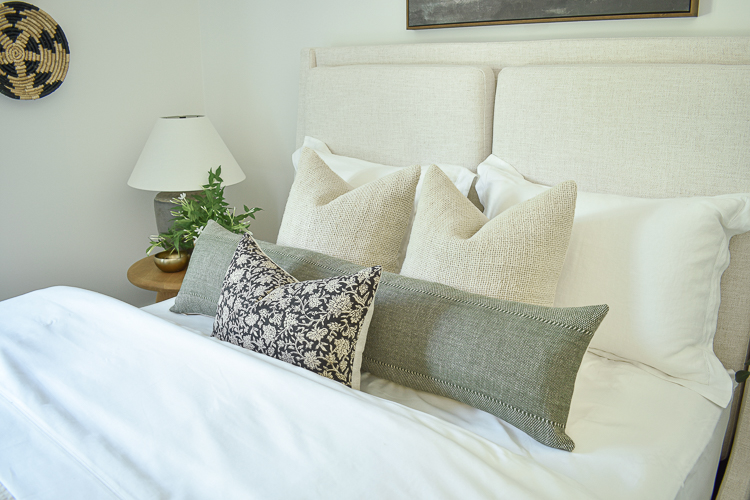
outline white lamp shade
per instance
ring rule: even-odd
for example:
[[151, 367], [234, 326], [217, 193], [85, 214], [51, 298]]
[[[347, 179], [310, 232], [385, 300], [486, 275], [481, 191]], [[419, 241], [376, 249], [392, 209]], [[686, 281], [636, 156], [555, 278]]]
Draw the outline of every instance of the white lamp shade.
[[245, 175], [229, 150], [208, 118], [204, 116], [175, 116], [158, 118], [128, 181], [129, 186], [142, 190], [179, 192], [200, 190], [208, 181], [208, 170], [221, 166], [221, 176], [224, 185], [235, 184], [245, 179]]

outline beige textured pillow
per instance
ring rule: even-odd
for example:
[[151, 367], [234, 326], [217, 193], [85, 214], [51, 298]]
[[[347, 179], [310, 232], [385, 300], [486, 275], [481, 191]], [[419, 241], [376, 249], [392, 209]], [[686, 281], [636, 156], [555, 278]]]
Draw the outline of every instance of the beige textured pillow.
[[576, 185], [573, 181], [564, 182], [536, 197], [509, 209], [490, 220], [486, 217], [465, 197], [455, 187], [439, 169], [431, 167], [425, 178], [409, 245], [401, 274], [410, 277], [442, 283], [466, 291], [496, 298], [552, 307], [558, 282], [566, 255], [575, 211]]
[[420, 177], [421, 170], [419, 166], [408, 167], [355, 189], [333, 172], [313, 150], [305, 147], [301, 154], [297, 174], [291, 189], [277, 239], [278, 244], [315, 251], [365, 266], [381, 265], [385, 271], [398, 272], [399, 268], [398, 259], [400, 246], [410, 222], [416, 187]]

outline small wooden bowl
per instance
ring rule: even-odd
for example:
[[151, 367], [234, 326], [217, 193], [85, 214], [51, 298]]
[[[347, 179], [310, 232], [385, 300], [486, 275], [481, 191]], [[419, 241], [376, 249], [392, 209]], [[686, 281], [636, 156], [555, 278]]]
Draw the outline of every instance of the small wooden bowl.
[[181, 271], [187, 267], [190, 259], [190, 253], [184, 251], [178, 254], [177, 252], [162, 251], [154, 255], [154, 260], [155, 264], [161, 271], [170, 273]]

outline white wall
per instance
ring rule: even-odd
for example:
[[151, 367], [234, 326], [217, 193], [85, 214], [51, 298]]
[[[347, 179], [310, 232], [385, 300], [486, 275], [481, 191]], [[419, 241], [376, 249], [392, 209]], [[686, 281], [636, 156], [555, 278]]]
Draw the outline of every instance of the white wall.
[[0, 300], [43, 287], [60, 284], [77, 286], [102, 292], [141, 306], [154, 301], [155, 293], [136, 288], [126, 280], [127, 267], [145, 255], [149, 235], [155, 232], [152, 200], [155, 193], [135, 190], [125, 184], [157, 117], [171, 114], [203, 112], [198, 15], [198, 0], [130, 0], [126, 2], [79, 0], [38, 0], [32, 2], [51, 15], [61, 26], [70, 44], [71, 60], [66, 80], [55, 93], [36, 101], [16, 101], [0, 95], [0, 212], [4, 221], [0, 241]]
[[263, 207], [254, 226], [255, 235], [274, 242], [293, 175], [290, 157], [295, 145], [299, 60], [300, 50], [305, 47], [441, 42], [494, 41], [535, 39], [650, 36], [713, 36], [750, 35], [750, 2], [746, 0], [700, 0], [700, 17], [659, 19], [568, 22], [406, 31], [406, 0], [384, 0], [364, 2], [349, 0], [287, 0], [281, 1], [201, 0], [201, 38], [206, 96], [206, 111], [248, 176], [248, 180], [226, 190], [233, 204], [246, 203]]

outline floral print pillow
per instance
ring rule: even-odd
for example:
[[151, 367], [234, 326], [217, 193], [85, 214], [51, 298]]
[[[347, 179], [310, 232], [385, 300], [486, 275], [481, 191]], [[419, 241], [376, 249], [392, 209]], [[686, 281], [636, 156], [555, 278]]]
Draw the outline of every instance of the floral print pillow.
[[287, 273], [266, 256], [249, 233], [244, 235], [235, 252], [225, 275], [220, 296], [213, 328], [213, 336], [217, 336], [217, 332], [228, 332], [227, 322], [236, 323], [236, 313], [246, 309], [270, 292], [283, 285], [298, 282], [295, 278]]
[[298, 282], [266, 256], [249, 234], [244, 236], [235, 253], [224, 280], [212, 335], [217, 338], [304, 368], [358, 390], [361, 361], [374, 299], [382, 272], [381, 266], [370, 267], [352, 275], [302, 282]]

